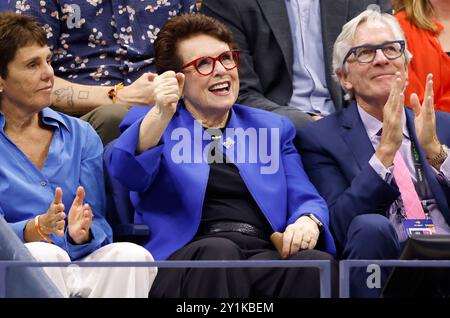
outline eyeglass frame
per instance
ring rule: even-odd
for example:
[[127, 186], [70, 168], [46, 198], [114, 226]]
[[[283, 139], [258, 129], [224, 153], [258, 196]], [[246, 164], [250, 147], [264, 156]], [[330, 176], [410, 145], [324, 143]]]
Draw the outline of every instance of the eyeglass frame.
[[[349, 57], [353, 54], [355, 55], [356, 60], [360, 63], [365, 64], [372, 63], [374, 60], [376, 56], [376, 50], [381, 49], [386, 45], [394, 43], [400, 43], [401, 53], [398, 57], [392, 58], [390, 58], [385, 55], [383, 51], [382, 52], [385, 57], [389, 60], [394, 60], [398, 58], [402, 55], [404, 54], [406, 48], [405, 45], [405, 41], [403, 40], [396, 40], [394, 41], [387, 41], [379, 45], [363, 45], [357, 46], [350, 48], [350, 49], [344, 58], [343, 61], [342, 65], [344, 65]], [[365, 62], [363, 62], [359, 61], [357, 56], [356, 55], [356, 50], [360, 48], [368, 48], [375, 49], [375, 54], [372, 60]]]
[[[227, 71], [233, 70], [234, 68], [238, 68], [239, 70], [240, 62], [240, 50], [229, 50], [223, 52], [217, 56], [216, 57], [206, 56], [202, 56], [195, 59], [190, 62], [189, 62], [182, 67], [182, 69], [184, 69], [190, 66], [193, 66], [197, 73], [203, 76], [208, 76], [214, 72], [217, 60]], [[205, 58], [209, 58], [213, 60], [213, 66], [211, 72], [204, 74], [199, 71], [195, 63], [199, 60], [203, 59]], [[231, 52], [234, 58], [234, 54], [236, 54], [236, 61], [235, 66], [229, 68], [224, 65], [223, 64], [220, 60], [220, 59], [224, 54], [230, 52]]]

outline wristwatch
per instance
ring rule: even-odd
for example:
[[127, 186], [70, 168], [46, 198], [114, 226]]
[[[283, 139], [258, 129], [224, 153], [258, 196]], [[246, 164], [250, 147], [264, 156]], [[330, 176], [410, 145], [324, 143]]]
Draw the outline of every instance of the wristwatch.
[[441, 144], [441, 148], [439, 154], [432, 158], [428, 158], [428, 160], [431, 165], [435, 167], [440, 165], [447, 159], [449, 151], [449, 149], [445, 144]]
[[319, 228], [319, 229], [323, 227], [323, 223], [315, 216], [312, 214], [308, 214], [305, 216], [307, 216], [315, 222]]

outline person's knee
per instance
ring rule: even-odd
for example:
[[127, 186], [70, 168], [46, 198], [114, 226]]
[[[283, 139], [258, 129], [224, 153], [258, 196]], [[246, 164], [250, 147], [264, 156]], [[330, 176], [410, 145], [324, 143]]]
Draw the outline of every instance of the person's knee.
[[376, 214], [368, 214], [355, 217], [351, 223], [348, 232], [349, 236], [357, 236], [358, 239], [367, 240], [366, 243], [369, 243], [371, 239], [382, 238], [388, 239], [396, 236], [395, 230], [391, 223], [389, 219], [384, 216]]
[[302, 250], [288, 257], [288, 259], [293, 260], [327, 260], [334, 261], [334, 257], [330, 254], [319, 250], [313, 249], [309, 249], [307, 250]]
[[381, 258], [396, 258], [400, 248], [397, 235], [395, 230], [389, 219], [384, 216], [376, 214], [368, 214], [355, 217], [349, 227], [344, 255], [351, 258], [372, 258], [376, 259]]
[[197, 250], [198, 259], [209, 260], [237, 260], [242, 258], [241, 252], [239, 247], [232, 241], [228, 239], [224, 238], [216, 237], [210, 237], [212, 238], [207, 238], [194, 242], [193, 248]]
[[[154, 258], [148, 250], [141, 246], [133, 243], [127, 242], [118, 242], [109, 244], [103, 247], [92, 254], [85, 260], [90, 261], [121, 262], [153, 262]], [[146, 271], [152, 276], [155, 277], [158, 271], [157, 267], [153, 266], [149, 266]], [[144, 269], [144, 267], [140, 267], [138, 268]]]
[[332, 271], [333, 280], [335, 280], [337, 273], [337, 267], [338, 267], [336, 259], [331, 254], [318, 250], [312, 249], [310, 250], [303, 250], [296, 253], [287, 258], [289, 259], [287, 260], [312, 260], [325, 261], [329, 261], [331, 265]]
[[118, 261], [139, 262], [151, 262], [155, 260], [148, 250], [141, 246], [133, 243], [127, 242], [119, 242], [117, 243], [113, 243], [108, 245], [109, 250], [107, 258], [109, 258], [113, 261]]
[[66, 251], [56, 245], [40, 242], [33, 242], [27, 243], [25, 245], [32, 255], [37, 261], [48, 262], [70, 262], [71, 260], [69, 256]]

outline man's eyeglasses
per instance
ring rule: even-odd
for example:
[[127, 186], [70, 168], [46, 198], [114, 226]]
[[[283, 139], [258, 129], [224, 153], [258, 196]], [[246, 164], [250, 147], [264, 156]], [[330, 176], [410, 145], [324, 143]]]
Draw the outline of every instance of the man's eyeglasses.
[[219, 61], [226, 70], [231, 70], [239, 66], [239, 61], [240, 63], [239, 57], [240, 51], [236, 50], [229, 50], [231, 51], [226, 51], [222, 53], [216, 57], [212, 57], [206, 56], [200, 57], [184, 65], [182, 69], [186, 68], [192, 65], [200, 75], [206, 76], [211, 74], [215, 70], [216, 61]]
[[379, 45], [363, 45], [354, 47], [349, 50], [345, 57], [343, 61], [343, 66], [348, 58], [353, 54], [355, 55], [356, 59], [359, 63], [371, 63], [375, 58], [378, 50], [380, 49], [384, 55], [388, 60], [393, 60], [398, 58], [404, 53], [405, 49], [405, 41], [401, 40], [395, 41], [389, 41]]

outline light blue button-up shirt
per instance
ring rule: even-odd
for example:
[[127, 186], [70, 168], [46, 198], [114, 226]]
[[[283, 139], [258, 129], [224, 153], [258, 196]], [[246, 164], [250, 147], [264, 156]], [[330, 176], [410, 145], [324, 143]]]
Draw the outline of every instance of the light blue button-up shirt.
[[[436, 201], [433, 197], [428, 185], [426, 187], [426, 198], [420, 198], [428, 209], [437, 234], [450, 234], [450, 229], [437, 205]], [[381, 137], [378, 133], [382, 127], [383, 123], [369, 114], [362, 108], [358, 104], [358, 111], [369, 138], [375, 150], [377, 149], [381, 141]], [[406, 115], [404, 110], [402, 119], [403, 135], [403, 141], [399, 151], [404, 159], [414, 184], [417, 182], [417, 176], [411, 152], [411, 142], [406, 124]], [[398, 209], [403, 210], [403, 204], [400, 197], [393, 203], [389, 209], [389, 218], [395, 229], [400, 242], [405, 241], [408, 237], [402, 226], [401, 221], [403, 217], [401, 213], [397, 213]], [[393, 166], [386, 168], [374, 153], [369, 163], [379, 176], [388, 183], [392, 182], [393, 176], [392, 171], [395, 167]], [[441, 166], [440, 171], [433, 169], [436, 174], [440, 173], [447, 182], [450, 182], [450, 158], [447, 158]]]
[[332, 101], [326, 84], [325, 69], [321, 28], [321, 22], [319, 0], [285, 0], [291, 31], [293, 42], [293, 94], [288, 105], [295, 107], [305, 112], [317, 114], [324, 116], [329, 114], [335, 111], [335, 107]]
[[85, 203], [89, 203], [94, 213], [94, 219], [91, 227], [92, 241], [82, 245], [73, 245], [69, 242], [67, 228], [64, 236], [49, 235], [53, 242], [60, 247], [67, 251], [72, 260], [78, 259], [107, 244], [112, 241], [112, 231], [104, 218], [105, 210], [105, 196], [102, 158], [103, 148], [99, 137], [89, 124], [78, 119], [54, 111], [46, 107], [41, 113], [41, 119], [44, 124], [54, 128], [54, 132], [44, 166], [41, 170], [13, 143], [4, 131], [5, 121], [4, 115], [0, 112], [0, 151], [1, 155], [0, 176], [0, 212], [21, 240], [24, 241], [23, 231], [28, 221], [33, 220], [36, 215], [45, 213], [53, 201], [56, 187], [62, 187], [64, 204], [66, 215], [72, 204], [78, 185], [83, 186], [86, 192]]

